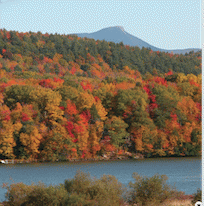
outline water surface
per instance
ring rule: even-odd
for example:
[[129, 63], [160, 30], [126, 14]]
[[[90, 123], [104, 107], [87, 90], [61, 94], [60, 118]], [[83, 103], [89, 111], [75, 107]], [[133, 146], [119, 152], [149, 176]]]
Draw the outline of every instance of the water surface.
[[[192, 194], [196, 192], [197, 188], [201, 188], [201, 158], [187, 157], [183, 157], [181, 158], [152, 158], [141, 160], [131, 160], [109, 161], [87, 162], [67, 162], [45, 163], [19, 164], [0, 164], [0, 185], [6, 182], [9, 183], [16, 182], [22, 182], [26, 184], [37, 183], [41, 181], [47, 185], [52, 184], [56, 185], [64, 182], [64, 180], [69, 178], [73, 178], [77, 170], [79, 170], [90, 173], [92, 177], [100, 178], [104, 174], [109, 175], [114, 175], [119, 181], [127, 186], [130, 181], [133, 181], [132, 174], [134, 172], [150, 177], [157, 173], [162, 175], [163, 174], [167, 175], [169, 179], [168, 178], [167, 184], [175, 185], [178, 190], [183, 191], [187, 194]], [[5, 199], [4, 195], [7, 190], [0, 188], [0, 201], [6, 200]]]

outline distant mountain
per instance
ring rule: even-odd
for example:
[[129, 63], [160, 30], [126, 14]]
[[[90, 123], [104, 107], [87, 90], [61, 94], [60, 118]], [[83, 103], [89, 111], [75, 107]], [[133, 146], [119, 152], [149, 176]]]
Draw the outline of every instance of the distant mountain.
[[123, 42], [124, 45], [137, 46], [140, 48], [144, 47], [146, 48], [150, 48], [154, 51], [162, 51], [171, 53], [171, 52], [179, 54], [183, 54], [188, 53], [191, 51], [198, 52], [196, 51], [201, 51], [201, 49], [195, 48], [184, 49], [170, 50], [161, 49], [153, 46], [142, 40], [132, 35], [125, 31], [123, 27], [119, 26], [114, 26], [116, 27], [111, 27], [105, 28], [96, 32], [90, 33], [81, 33], [75, 34], [78, 36], [82, 38], [84, 37], [91, 38], [97, 40], [104, 40], [110, 42], [118, 43]]

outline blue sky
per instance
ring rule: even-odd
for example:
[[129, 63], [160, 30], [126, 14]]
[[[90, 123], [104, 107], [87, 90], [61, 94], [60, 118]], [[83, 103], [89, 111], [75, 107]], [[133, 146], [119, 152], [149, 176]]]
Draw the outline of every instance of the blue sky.
[[94, 32], [106, 27], [115, 26], [123, 26], [125, 31], [141, 39], [154, 46], [164, 49], [174, 49], [197, 48], [201, 48], [201, 40], [200, 29], [201, 25], [200, 21], [201, 17], [201, 0], [133, 0], [135, 1], [127, 0], [123, 1], [119, 0], [51, 0], [1, 0], [0, 7], [0, 28], [4, 28], [7, 30], [13, 30], [22, 32], [31, 31], [35, 32], [40, 31], [43, 33], [57, 33], [61, 34], [82, 33], [87, 33]]

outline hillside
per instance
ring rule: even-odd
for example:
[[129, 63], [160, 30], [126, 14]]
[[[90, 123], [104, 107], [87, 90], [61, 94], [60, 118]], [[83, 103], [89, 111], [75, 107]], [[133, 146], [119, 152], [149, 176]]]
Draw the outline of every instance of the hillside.
[[14, 31], [0, 30], [0, 147], [0, 159], [8, 158], [50, 160], [87, 159], [105, 156], [110, 157], [134, 153], [140, 154], [146, 157], [165, 156], [192, 156], [201, 155], [201, 52], [179, 55], [175, 55], [162, 52], [155, 52], [149, 49], [136, 47], [131, 47], [104, 41], [99, 41], [67, 35], [32, 33], [21, 33]]

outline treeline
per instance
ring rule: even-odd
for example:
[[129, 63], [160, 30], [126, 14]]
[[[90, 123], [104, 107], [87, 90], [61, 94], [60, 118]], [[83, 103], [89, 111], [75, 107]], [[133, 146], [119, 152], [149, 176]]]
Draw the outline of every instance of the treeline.
[[[158, 71], [161, 73], [167, 73], [170, 69], [174, 72], [180, 72], [186, 74], [193, 74], [197, 75], [201, 73], [201, 52], [196, 53], [192, 52], [184, 55], [175, 55], [171, 53], [159, 52], [160, 51], [155, 52], [146, 48], [132, 47], [125, 45], [122, 43], [116, 44], [112, 42], [100, 41], [96, 41], [92, 39], [82, 38], [72, 35], [47, 34], [43, 35], [41, 32], [35, 33], [30, 32], [28, 33], [21, 33], [13, 31], [0, 30], [0, 50], [1, 54], [10, 58], [19, 59], [16, 55], [21, 55], [26, 57], [30, 57], [26, 60], [34, 65], [30, 70], [36, 71], [41, 70], [35, 66], [39, 66], [39, 60], [43, 60], [47, 56], [49, 59], [58, 58], [60, 66], [68, 66], [69, 62], [77, 62], [82, 70], [87, 71], [89, 76], [92, 75], [91, 71], [92, 64], [98, 57], [102, 58], [104, 62], [108, 64], [111, 69], [122, 70], [124, 66], [127, 66], [134, 70], [138, 70], [142, 75], [148, 72], [152, 74]], [[49, 60], [43, 69], [49, 74]], [[62, 72], [62, 70], [55, 68], [57, 73]], [[22, 65], [21, 69], [25, 70]], [[21, 70], [19, 68], [15, 70]]]
[[186, 198], [193, 204], [201, 200], [202, 193], [199, 188], [195, 194], [189, 196], [182, 192], [177, 190], [166, 183], [168, 177], [165, 175], [159, 175], [157, 174], [151, 177], [143, 177], [136, 173], [133, 173], [134, 182], [130, 182], [127, 187], [123, 186], [113, 175], [104, 175], [99, 179], [91, 178], [89, 174], [78, 171], [73, 179], [66, 179], [63, 184], [52, 186], [54, 185], [47, 186], [40, 182], [38, 184], [26, 185], [23, 183], [15, 183], [8, 185], [4, 183], [3, 188], [7, 188], [6, 201], [3, 202], [5, 206], [44, 206], [80, 206], [104, 206], [102, 205], [111, 206], [128, 206], [137, 204], [139, 206], [153, 206], [164, 205], [161, 203], [166, 203], [165, 205], [171, 205], [172, 201], [176, 200], [178, 201]]
[[[88, 159], [100, 156], [123, 155], [129, 153], [139, 153], [147, 157], [158, 156], [193, 156], [201, 154], [201, 73], [201, 62], [200, 53], [191, 53], [184, 56], [154, 52], [144, 48], [130, 47], [124, 45], [86, 39], [81, 39], [75, 36], [55, 35], [36, 33], [20, 33], [12, 31], [0, 30], [0, 155], [0, 159], [8, 158], [27, 159], [36, 158], [40, 160], [66, 160], [75, 158]], [[150, 70], [143, 65], [146, 61], [142, 60], [146, 55], [149, 59]], [[153, 64], [153, 56], [165, 64]], [[118, 54], [119, 61], [114, 60], [114, 53]], [[137, 66], [141, 60], [143, 64]], [[181, 66], [176, 67], [177, 63]]]

